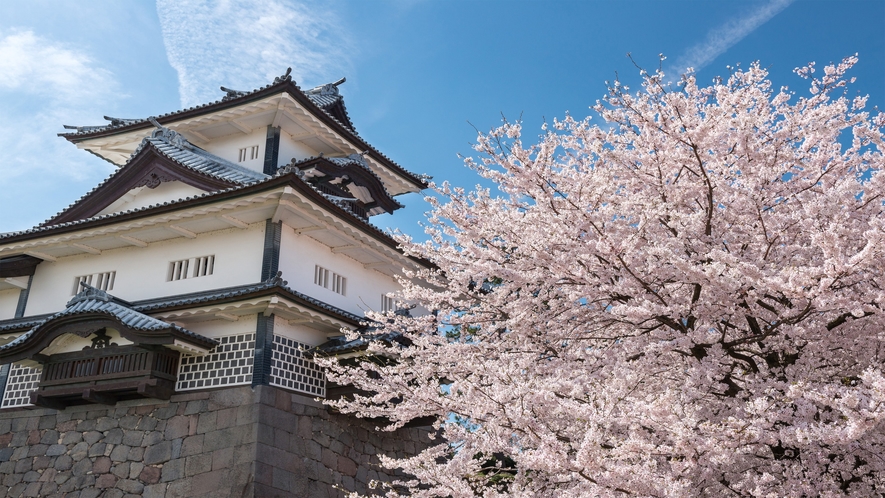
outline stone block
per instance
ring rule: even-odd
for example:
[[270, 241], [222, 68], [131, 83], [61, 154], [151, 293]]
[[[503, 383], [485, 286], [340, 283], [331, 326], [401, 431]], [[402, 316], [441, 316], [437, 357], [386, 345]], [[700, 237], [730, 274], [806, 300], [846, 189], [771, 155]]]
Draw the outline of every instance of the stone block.
[[273, 468], [271, 465], [261, 462], [257, 461], [255, 462], [254, 481], [257, 483], [271, 485], [273, 481]]
[[216, 430], [216, 426], [217, 412], [206, 412], [200, 414], [198, 423], [197, 428], [197, 434], [202, 434]]
[[32, 470], [32, 466], [33, 460], [28, 458], [24, 458], [17, 461], [15, 467], [15, 473], [22, 474], [28, 471]]
[[162, 471], [159, 467], [145, 466], [139, 475], [138, 479], [146, 484], [154, 484], [160, 481]]
[[137, 462], [130, 462], [130, 467], [129, 478], [134, 479], [138, 478], [144, 467], [143, 463]]
[[234, 460], [233, 464], [236, 465], [254, 462], [256, 451], [256, 446], [253, 442], [247, 444], [241, 445], [234, 447]]
[[95, 474], [103, 474], [109, 472], [112, 464], [111, 459], [104, 456], [102, 456], [95, 459], [92, 468], [92, 472]]
[[40, 442], [41, 444], [50, 445], [59, 443], [59, 432], [55, 430], [45, 430], [42, 435]]
[[273, 470], [272, 486], [277, 489], [290, 493], [295, 486], [295, 475], [292, 473], [282, 469], [274, 467]]
[[3, 485], [9, 487], [13, 486], [22, 482], [22, 473], [13, 473], [4, 476], [2, 481]]
[[338, 455], [325, 447], [322, 452], [321, 463], [322, 461], [323, 465], [330, 469], [336, 468], [338, 460]]
[[181, 438], [188, 435], [190, 417], [184, 416], [175, 416], [167, 421], [165, 429], [165, 439], [170, 440]]
[[87, 418], [78, 422], [76, 431], [83, 432], [94, 431], [96, 426], [96, 420]]
[[250, 387], [241, 387], [240, 388], [222, 389], [211, 392], [208, 401], [208, 409], [212, 411], [232, 407], [237, 407], [245, 405], [252, 405], [254, 395]]
[[133, 415], [126, 415], [119, 419], [119, 427], [125, 430], [132, 430], [136, 429], [140, 420], [140, 417]]
[[41, 470], [50, 467], [53, 459], [52, 457], [44, 456], [38, 456], [33, 459], [32, 469], [37, 470]]
[[181, 453], [180, 456], [185, 457], [197, 454], [202, 452], [204, 435], [193, 435], [195, 436], [190, 436], [184, 439], [182, 443]]
[[86, 474], [92, 471], [93, 463], [91, 459], [84, 458], [74, 464], [72, 468], [72, 472], [74, 476], [81, 476]]
[[83, 433], [83, 439], [87, 444], [92, 445], [96, 443], [103, 438], [103, 433], [96, 431], [88, 431]]
[[46, 453], [47, 456], [58, 456], [66, 453], [67, 449], [66, 445], [60, 444], [53, 444], [47, 448]]
[[27, 442], [29, 435], [27, 431], [20, 431], [14, 433], [10, 443], [10, 445], [16, 447], [20, 447], [27, 444]]
[[357, 467], [356, 463], [352, 460], [346, 457], [339, 455], [336, 469], [344, 475], [352, 477], [356, 475], [357, 471]]
[[172, 446], [170, 441], [164, 441], [157, 444], [150, 446], [145, 450], [144, 457], [144, 463], [147, 465], [162, 463], [171, 459]]
[[162, 484], [157, 484], [145, 486], [142, 493], [142, 498], [166, 498], [166, 483]]
[[27, 444], [31, 445], [36, 444], [40, 441], [41, 435], [40, 431], [35, 429], [27, 431], [28, 435]]
[[116, 465], [111, 468], [111, 473], [120, 479], [124, 479], [128, 478], [129, 474], [129, 470], [130, 462], [124, 462]]
[[41, 474], [35, 470], [31, 470], [26, 472], [22, 478], [22, 481], [27, 483], [36, 482], [40, 480]]
[[106, 448], [107, 450], [107, 445], [104, 443], [96, 443], [91, 446], [86, 454], [90, 457], [94, 457], [104, 455]]
[[96, 430], [102, 432], [118, 427], [119, 423], [117, 419], [110, 417], [104, 416], [99, 418], [96, 422]]
[[26, 497], [36, 497], [40, 496], [40, 488], [42, 487], [42, 483], [38, 482], [32, 482], [27, 485], [23, 491], [22, 490], [21, 496]]
[[73, 465], [73, 459], [68, 455], [61, 455], [55, 460], [54, 467], [57, 471], [65, 471], [71, 469]]
[[253, 404], [237, 407], [237, 425], [242, 425], [255, 423], [258, 418], [258, 406]]
[[164, 438], [164, 433], [159, 431], [150, 431], [145, 434], [142, 444], [144, 446], [150, 446], [155, 445], [161, 442]]
[[211, 456], [211, 466], [212, 470], [217, 470], [231, 467], [233, 463], [234, 447], [227, 447], [214, 451]]
[[216, 429], [222, 429], [233, 426], [237, 424], [237, 408], [228, 408], [217, 411], [216, 424]]
[[135, 428], [139, 430], [148, 431], [153, 431], [157, 426], [159, 421], [155, 418], [145, 416], [147, 417], [142, 417]]
[[29, 450], [30, 448], [22, 442], [23, 445], [16, 448], [10, 458], [10, 459], [14, 461], [22, 459], [28, 457]]
[[140, 494], [144, 491], [145, 487], [143, 484], [135, 480], [124, 479], [117, 482], [116, 487], [122, 491], [128, 493], [137, 495]]
[[274, 445], [274, 428], [268, 425], [258, 424], [257, 427], [257, 437], [256, 441], [261, 444], [268, 445]]
[[112, 488], [116, 485], [117, 481], [117, 477], [111, 474], [106, 474], [99, 476], [96, 480], [95, 486], [100, 489]]
[[178, 410], [178, 404], [169, 404], [155, 409], [152, 415], [158, 420], [166, 420], [176, 415]]
[[176, 459], [168, 462], [163, 465], [162, 470], [161, 482], [165, 482], [174, 481], [185, 477], [185, 469], [186, 459]]
[[61, 444], [67, 445], [74, 444], [78, 443], [78, 442], [82, 441], [83, 435], [81, 432], [73, 431], [68, 431], [70, 432], [65, 432], [62, 438]]
[[125, 461], [129, 458], [129, 454], [131, 449], [130, 446], [120, 444], [114, 447], [110, 454], [110, 459], [114, 462], [121, 462]]
[[183, 415], [189, 415], [198, 414], [204, 412], [208, 410], [208, 400], [193, 400], [186, 403], [185, 409]]
[[128, 446], [137, 446], [141, 445], [144, 439], [144, 431], [136, 430], [124, 429], [122, 438], [121, 443]]
[[128, 456], [128, 460], [133, 461], [142, 461], [145, 450], [145, 448], [141, 447], [135, 447], [131, 448]]
[[123, 430], [119, 428], [112, 428], [105, 433], [104, 442], [108, 444], [121, 444], [123, 436]]
[[183, 479], [167, 484], [166, 492], [166, 498], [192, 498], [191, 487], [192, 485], [191, 480]]
[[203, 454], [204, 455], [196, 455], [187, 457], [186, 461], [185, 472], [188, 477], [211, 471], [213, 468], [213, 460], [211, 456]]
[[46, 450], [48, 449], [48, 445], [42, 444], [36, 444], [29, 447], [28, 456], [32, 457], [45, 455]]

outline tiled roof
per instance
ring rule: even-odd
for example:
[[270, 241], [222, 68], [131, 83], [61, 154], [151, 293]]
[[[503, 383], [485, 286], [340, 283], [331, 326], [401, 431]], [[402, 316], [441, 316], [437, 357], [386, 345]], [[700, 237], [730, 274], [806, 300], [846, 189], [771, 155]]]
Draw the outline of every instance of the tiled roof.
[[184, 167], [210, 177], [230, 183], [245, 185], [265, 180], [270, 177], [263, 173], [243, 167], [216, 156], [190, 143], [181, 135], [176, 132], [161, 126], [150, 137], [146, 137], [132, 154], [126, 164], [116, 170], [98, 185], [40, 225], [55, 225], [52, 221], [97, 192], [123, 171], [135, 157], [147, 147], [152, 147], [160, 154]]
[[350, 340], [343, 336], [334, 337], [313, 349], [315, 354], [333, 356], [367, 349], [371, 342], [384, 342], [390, 344], [395, 343], [404, 344], [405, 340], [404, 336], [398, 332], [376, 333], [371, 332], [375, 328], [369, 328], [358, 337]]
[[316, 307], [356, 323], [366, 320], [365, 318], [311, 297], [307, 295], [294, 290], [287, 286], [287, 282], [281, 278], [281, 271], [277, 275], [263, 282], [175, 296], [166, 297], [142, 301], [133, 304], [133, 308], [142, 312], [148, 312], [173, 307], [197, 305], [202, 303], [211, 302], [238, 297], [274, 288], [279, 288], [299, 299]]
[[156, 331], [173, 330], [204, 343], [217, 344], [217, 341], [191, 332], [183, 328], [146, 315], [131, 308], [132, 304], [116, 298], [101, 290], [82, 284], [84, 289], [68, 302], [65, 309], [57, 313], [51, 315], [37, 323], [29, 330], [12, 341], [0, 347], [1, 352], [23, 343], [36, 333], [42, 326], [60, 318], [82, 314], [103, 314], [114, 318], [129, 329], [143, 331]]
[[[288, 181], [297, 181], [343, 211], [354, 220], [360, 222], [353, 224], [361, 227], [375, 238], [394, 248], [398, 248], [398, 243], [380, 228], [352, 212], [340, 203], [337, 203], [327, 195], [297, 176], [291, 169], [283, 168], [274, 176], [251, 184], [243, 185], [173, 201], [166, 201], [156, 204], [114, 213], [104, 214], [74, 221], [50, 225], [41, 225], [25, 230], [0, 234], [0, 243], [10, 239], [16, 239], [58, 230], [75, 230], [78, 226], [105, 221], [112, 223], [117, 218], [122, 218], [128, 216], [150, 215], [149, 211], [167, 207], [171, 209], [176, 208], [182, 204], [200, 202], [212, 202], [214, 198], [259, 186], [285, 176], [289, 176]], [[414, 261], [428, 267], [433, 267], [433, 264], [426, 260], [410, 257]]]
[[154, 146], [163, 155], [184, 166], [191, 169], [213, 177], [241, 184], [248, 184], [268, 178], [264, 173], [252, 170], [236, 164], [214, 155], [190, 143], [179, 134], [171, 130], [162, 128], [155, 131], [152, 136], [144, 139], [131, 157], [135, 157], [143, 148], [149, 144]]
[[[337, 94], [337, 87], [343, 80], [303, 91], [291, 80], [291, 68], [284, 75], [275, 79], [273, 83], [248, 92], [221, 88], [227, 93], [222, 99], [212, 102], [155, 116], [155, 119], [169, 123], [177, 119], [203, 112], [212, 112], [212, 108], [225, 108], [229, 105], [236, 105], [237, 101], [268, 95], [275, 90], [288, 91], [294, 95], [303, 95], [330, 119], [341, 126], [383, 163], [407, 178], [415, 185], [421, 188], [427, 188], [428, 176], [415, 174], [405, 169], [363, 139], [356, 132], [343, 104], [343, 98], [339, 95], [333, 95], [328, 88], [332, 86]], [[76, 132], [58, 134], [75, 143], [88, 139], [93, 135], [125, 128], [137, 129], [146, 125], [150, 118], [138, 119], [115, 119], [105, 117], [112, 122], [103, 126], [65, 126]]]

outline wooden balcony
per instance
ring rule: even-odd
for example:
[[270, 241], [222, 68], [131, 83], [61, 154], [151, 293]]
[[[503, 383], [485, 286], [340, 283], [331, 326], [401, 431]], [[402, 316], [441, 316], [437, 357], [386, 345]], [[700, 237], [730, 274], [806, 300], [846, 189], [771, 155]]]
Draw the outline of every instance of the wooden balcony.
[[42, 359], [43, 369], [38, 389], [31, 394], [31, 402], [35, 405], [59, 409], [69, 405], [91, 402], [113, 405], [117, 400], [141, 397], [169, 399], [173, 391], [178, 367], [179, 353], [162, 347], [131, 346], [114, 346], [53, 355]]

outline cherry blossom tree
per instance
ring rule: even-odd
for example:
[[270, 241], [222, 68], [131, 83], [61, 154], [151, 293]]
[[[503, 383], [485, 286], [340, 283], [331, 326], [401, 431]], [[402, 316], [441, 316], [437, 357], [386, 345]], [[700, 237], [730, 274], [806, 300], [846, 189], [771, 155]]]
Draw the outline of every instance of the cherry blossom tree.
[[399, 298], [434, 312], [420, 316], [374, 315], [386, 332], [403, 334], [409, 344], [375, 341], [363, 361], [347, 365], [330, 362], [330, 379], [358, 387], [364, 394], [332, 403], [343, 411], [389, 421], [388, 430], [420, 417], [437, 417], [435, 441], [416, 457], [382, 461], [413, 476], [385, 489], [389, 496], [443, 497], [732, 496], [869, 496], [885, 494], [885, 270], [883, 114], [864, 110], [867, 98], [850, 96], [847, 72], [857, 60], [852, 56], [815, 74], [814, 63], [795, 72], [810, 82], [810, 94], [774, 88], [758, 63], [704, 87], [690, 74], [668, 85], [662, 72], [644, 73], [640, 92], [615, 82], [594, 109], [604, 125], [567, 117], [545, 128], [536, 146], [523, 144], [521, 123], [508, 123], [478, 138], [478, 158], [465, 161], [500, 189], [467, 191], [441, 184], [429, 218], [430, 242], [419, 244], [402, 238], [407, 253], [431, 260], [439, 269], [409, 276]]

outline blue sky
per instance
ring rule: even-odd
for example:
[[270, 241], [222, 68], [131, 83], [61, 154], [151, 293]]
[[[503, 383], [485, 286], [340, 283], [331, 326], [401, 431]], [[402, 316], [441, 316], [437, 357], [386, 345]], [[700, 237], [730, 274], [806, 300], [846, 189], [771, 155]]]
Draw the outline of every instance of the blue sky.
[[[731, 2], [669, 1], [441, 1], [417, 0], [304, 2], [280, 0], [230, 1], [185, 0], [68, 2], [32, 0], [0, 3], [0, 232], [25, 229], [45, 220], [103, 180], [114, 167], [55, 136], [65, 124], [100, 124], [104, 115], [127, 118], [158, 114], [221, 98], [220, 85], [246, 90], [267, 84], [290, 65], [297, 83], [306, 88], [347, 76], [341, 90], [358, 131], [367, 140], [407, 169], [469, 188], [478, 181], [456, 155], [470, 154], [476, 128], [485, 131], [499, 124], [503, 115], [512, 120], [522, 116], [526, 134], [539, 133], [542, 122], [568, 113], [583, 118], [615, 75], [637, 87], [638, 72], [625, 54], [644, 67], [656, 68], [659, 52], [668, 56], [664, 69], [675, 74], [692, 65], [703, 83], [727, 72], [726, 66], [760, 60], [776, 83], [805, 92], [806, 86], [791, 70], [812, 60], [822, 65], [859, 52], [860, 62], [851, 73], [859, 79], [851, 91], [870, 95], [870, 105], [885, 108], [885, 3], [881, 0], [767, 0]], [[422, 239], [419, 223], [428, 207], [418, 194], [399, 198], [408, 208], [372, 219], [381, 228], [395, 227]]]

